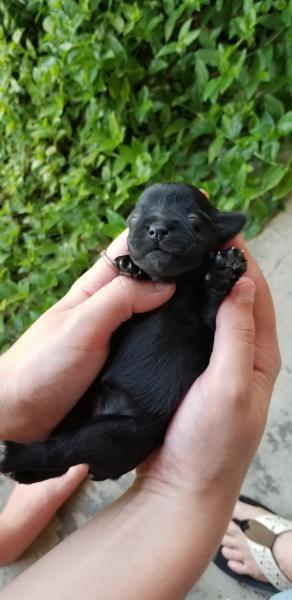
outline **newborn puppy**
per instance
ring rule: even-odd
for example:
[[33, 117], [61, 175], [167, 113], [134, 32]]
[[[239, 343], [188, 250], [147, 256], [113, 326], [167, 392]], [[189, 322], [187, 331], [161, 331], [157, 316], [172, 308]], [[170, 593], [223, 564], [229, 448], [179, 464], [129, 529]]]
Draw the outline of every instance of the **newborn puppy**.
[[176, 282], [176, 293], [166, 304], [149, 313], [136, 314], [116, 331], [112, 338], [110, 355], [102, 371], [77, 405], [60, 424], [52, 437], [46, 441], [23, 444], [0, 442], [0, 471], [11, 473], [16, 480], [27, 483], [52, 477], [65, 472], [70, 466], [81, 463], [88, 463], [94, 480], [115, 479], [136, 467], [162, 442], [170, 418], [192, 384], [207, 366], [212, 349], [217, 308], [246, 269], [247, 263], [241, 251], [234, 248], [220, 250], [221, 246], [242, 229], [246, 219], [239, 213], [222, 213], [215, 209], [200, 190], [186, 184], [157, 184], [145, 190], [129, 218], [128, 256], [117, 257], [114, 263], [118, 271], [136, 278]]

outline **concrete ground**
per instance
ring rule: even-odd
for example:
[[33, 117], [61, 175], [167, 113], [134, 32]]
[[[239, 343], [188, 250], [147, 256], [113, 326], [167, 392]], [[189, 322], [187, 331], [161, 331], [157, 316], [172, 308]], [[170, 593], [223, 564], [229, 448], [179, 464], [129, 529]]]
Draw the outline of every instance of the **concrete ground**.
[[[249, 244], [269, 282], [275, 303], [283, 365], [274, 393], [268, 424], [264, 438], [245, 481], [243, 491], [247, 494], [269, 506], [276, 511], [292, 519], [292, 496], [291, 492], [292, 472], [292, 275], [292, 200], [283, 212], [276, 217], [260, 236]], [[0, 569], [0, 588], [3, 586], [87, 520], [94, 513], [110, 503], [126, 489], [133, 476], [127, 475], [117, 482], [86, 483], [54, 518], [46, 530], [21, 560], [9, 567]], [[258, 594], [230, 579], [218, 570], [215, 566], [211, 565], [189, 595], [188, 600], [258, 600], [267, 596]], [[3, 504], [13, 484], [6, 478], [0, 475], [0, 509]], [[199, 547], [193, 550], [199, 553]]]

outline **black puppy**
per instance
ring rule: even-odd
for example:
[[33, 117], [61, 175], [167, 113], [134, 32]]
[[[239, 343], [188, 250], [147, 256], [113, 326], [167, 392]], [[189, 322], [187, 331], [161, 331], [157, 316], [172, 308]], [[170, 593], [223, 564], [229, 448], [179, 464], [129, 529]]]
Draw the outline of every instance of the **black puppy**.
[[151, 312], [135, 315], [118, 329], [112, 338], [110, 355], [102, 371], [77, 405], [61, 423], [52, 437], [46, 441], [23, 444], [0, 442], [0, 471], [11, 473], [20, 482], [32, 482], [61, 474], [74, 464], [87, 463], [94, 479], [118, 478], [138, 465], [162, 442], [169, 421], [178, 405], [194, 381], [208, 365], [213, 343], [216, 313], [220, 303], [246, 269], [247, 263], [241, 251], [234, 248], [220, 250], [223, 244], [242, 229], [246, 219], [239, 213], [221, 213], [212, 206], [201, 191], [185, 184], [155, 184], [144, 192], [129, 219], [128, 255], [115, 259], [115, 266], [120, 272], [140, 279], [149, 278], [154, 280], [175, 281], [177, 288], [175, 294], [166, 304]]

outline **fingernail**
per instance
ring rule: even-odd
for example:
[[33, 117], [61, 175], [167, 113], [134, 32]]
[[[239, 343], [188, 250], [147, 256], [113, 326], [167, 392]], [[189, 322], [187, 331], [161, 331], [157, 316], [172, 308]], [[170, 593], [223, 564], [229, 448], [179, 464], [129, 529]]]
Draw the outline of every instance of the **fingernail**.
[[174, 290], [175, 288], [175, 284], [171, 283], [157, 282], [155, 282], [154, 286], [156, 292], [161, 293], [168, 291]]
[[255, 298], [256, 288], [254, 282], [250, 279], [246, 277], [239, 279], [239, 281], [236, 285], [237, 291], [237, 296], [239, 300], [243, 300], [241, 299], [248, 300], [252, 302], [253, 302]]

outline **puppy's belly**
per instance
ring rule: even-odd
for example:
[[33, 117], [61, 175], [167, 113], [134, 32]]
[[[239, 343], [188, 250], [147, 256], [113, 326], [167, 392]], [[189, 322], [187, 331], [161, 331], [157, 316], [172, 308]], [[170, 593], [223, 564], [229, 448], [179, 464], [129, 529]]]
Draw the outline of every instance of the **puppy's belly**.
[[207, 366], [212, 348], [212, 335], [204, 325], [194, 318], [180, 319], [174, 322], [171, 313], [165, 310], [163, 315], [160, 310], [141, 315], [136, 315], [119, 329], [114, 337], [111, 353], [101, 375], [94, 383], [90, 390], [94, 414], [111, 414], [118, 413], [145, 419], [163, 415], [167, 420], [192, 384]]

